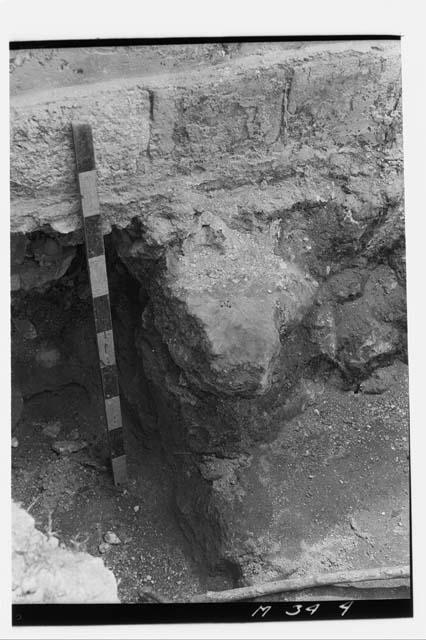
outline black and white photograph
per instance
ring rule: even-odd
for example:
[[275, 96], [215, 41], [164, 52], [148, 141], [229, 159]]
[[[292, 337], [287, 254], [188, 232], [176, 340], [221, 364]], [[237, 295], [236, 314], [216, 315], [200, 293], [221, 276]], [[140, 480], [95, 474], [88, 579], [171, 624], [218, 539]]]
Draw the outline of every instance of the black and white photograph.
[[212, 622], [217, 610], [246, 621], [358, 617], [395, 617], [412, 615], [409, 372], [407, 321], [401, 45], [400, 36], [283, 37], [118, 40], [10, 41], [10, 226], [12, 593], [16, 624], [25, 624], [25, 611], [43, 618], [44, 605], [112, 605], [105, 611], [138, 611], [139, 624], [168, 610], [171, 622], [185, 615]]

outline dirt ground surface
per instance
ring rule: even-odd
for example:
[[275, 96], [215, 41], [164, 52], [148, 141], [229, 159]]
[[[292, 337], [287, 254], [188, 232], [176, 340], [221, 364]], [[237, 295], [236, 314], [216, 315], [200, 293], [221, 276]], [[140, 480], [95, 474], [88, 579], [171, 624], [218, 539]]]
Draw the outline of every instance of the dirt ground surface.
[[[19, 444], [12, 451], [12, 497], [31, 513], [38, 529], [55, 534], [67, 547], [86, 551], [98, 557], [104, 534], [111, 530], [119, 537], [121, 544], [112, 545], [103, 556], [106, 566], [113, 571], [119, 584], [118, 591], [121, 602], [149, 601], [149, 593], [153, 592], [168, 601], [180, 601], [207, 589], [221, 589], [230, 586], [226, 579], [208, 578], [191, 560], [189, 549], [172, 513], [170, 480], [166, 474], [159, 452], [145, 449], [128, 416], [126, 427], [130, 482], [125, 490], [114, 487], [106, 462], [104, 437], [97, 410], [82, 387], [70, 385], [55, 393], [38, 394], [26, 403], [22, 417], [14, 432]], [[70, 455], [59, 455], [53, 451], [52, 444], [57, 441], [87, 442], [88, 447]], [[61, 429], [54, 438], [46, 434], [46, 430], [54, 433]]]
[[374, 394], [342, 390], [326, 384], [314, 403], [305, 412], [286, 424], [278, 438], [271, 443], [261, 445], [241, 483], [252, 506], [252, 520], [245, 522], [255, 541], [259, 520], [264, 521], [260, 531], [264, 536], [264, 524], [266, 515], [263, 511], [266, 493], [272, 503], [272, 517], [267, 534], [277, 542], [276, 551], [270, 558], [272, 566], [293, 577], [344, 570], [403, 565], [410, 563], [409, 441], [408, 372], [406, 365], [399, 362], [391, 367], [395, 372], [394, 382], [384, 393]]
[[[274, 568], [281, 567], [283, 575], [301, 576], [347, 569], [369, 568], [409, 563], [409, 446], [407, 377], [399, 375], [393, 387], [380, 394], [343, 392], [329, 385], [318, 401], [285, 426], [281, 435], [271, 444], [261, 445], [243, 482], [252, 506], [253, 518], [246, 521], [247, 534], [256, 534], [256, 522], [261, 511], [262, 469], [268, 479], [277, 477], [266, 489], [274, 505], [273, 513], [278, 515], [270, 525], [270, 535], [285, 542], [271, 559]], [[73, 384], [56, 391], [37, 394], [26, 402], [22, 416], [13, 433], [19, 444], [12, 451], [12, 495], [35, 519], [39, 530], [57, 535], [62, 544], [100, 556], [99, 547], [106, 532], [113, 531], [122, 543], [111, 546], [103, 556], [106, 566], [112, 569], [119, 583], [120, 602], [152, 601], [150, 593], [158, 595], [166, 601], [184, 601], [202, 591], [232, 588], [231, 580], [223, 576], [210, 576], [191, 560], [190, 549], [174, 517], [171, 481], [159, 450], [145, 448], [141, 435], [130, 416], [125, 416], [130, 479], [127, 489], [115, 489], [108, 468], [100, 409], [81, 386]], [[369, 589], [330, 588], [270, 597], [270, 600], [393, 597], [409, 597], [408, 581], [358, 585]], [[58, 441], [87, 443], [87, 447], [69, 455], [60, 455], [51, 448]]]

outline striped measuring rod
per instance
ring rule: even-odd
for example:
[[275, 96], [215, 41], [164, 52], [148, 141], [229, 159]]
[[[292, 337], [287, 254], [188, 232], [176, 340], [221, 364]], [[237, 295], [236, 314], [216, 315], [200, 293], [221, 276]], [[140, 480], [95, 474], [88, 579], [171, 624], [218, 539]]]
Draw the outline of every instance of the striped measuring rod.
[[124, 443], [122, 418], [112, 324], [108, 281], [106, 267], [104, 242], [98, 195], [94, 148], [91, 125], [83, 123], [72, 123], [72, 128], [81, 202], [88, 268], [89, 272], [101, 375], [110, 454], [114, 481], [117, 486], [127, 483], [127, 469]]

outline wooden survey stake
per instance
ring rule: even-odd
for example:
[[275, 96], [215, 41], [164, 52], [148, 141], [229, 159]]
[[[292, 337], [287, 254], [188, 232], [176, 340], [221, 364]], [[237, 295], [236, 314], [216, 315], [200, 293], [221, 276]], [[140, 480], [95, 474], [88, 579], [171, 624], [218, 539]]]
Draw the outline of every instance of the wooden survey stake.
[[123, 429], [113, 334], [103, 235], [97, 188], [96, 167], [91, 126], [83, 123], [73, 123], [72, 127], [79, 184], [88, 268], [91, 288], [102, 384], [109, 445], [114, 482], [117, 486], [127, 482], [127, 473], [126, 458], [124, 446]]

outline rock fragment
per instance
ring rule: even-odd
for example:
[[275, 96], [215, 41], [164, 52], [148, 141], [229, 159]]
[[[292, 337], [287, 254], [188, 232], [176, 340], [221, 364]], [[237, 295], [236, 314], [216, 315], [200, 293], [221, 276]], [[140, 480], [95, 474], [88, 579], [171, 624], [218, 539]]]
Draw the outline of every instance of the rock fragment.
[[398, 362], [390, 366], [377, 369], [370, 377], [362, 382], [360, 386], [360, 391], [366, 394], [376, 395], [381, 394], [388, 390], [392, 386], [398, 383], [402, 372], [407, 369], [407, 365], [401, 362]]
[[37, 337], [37, 332], [33, 324], [27, 319], [17, 318], [13, 320], [13, 325], [16, 330], [24, 339], [33, 340]]
[[98, 546], [98, 549], [101, 554], [105, 554], [111, 548], [110, 544], [109, 544], [105, 542], [101, 542]]
[[55, 441], [52, 445], [52, 449], [59, 455], [68, 455], [74, 453], [83, 449], [88, 446], [87, 442], [83, 441], [78, 442], [74, 441]]
[[109, 531], [104, 534], [104, 541], [110, 545], [117, 545], [121, 544], [121, 540], [120, 539], [114, 532], [110, 531]]
[[52, 422], [48, 422], [46, 426], [42, 429], [42, 433], [47, 436], [50, 437], [55, 438], [57, 437], [61, 430], [61, 423], [58, 421], [54, 421]]

